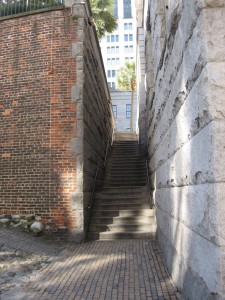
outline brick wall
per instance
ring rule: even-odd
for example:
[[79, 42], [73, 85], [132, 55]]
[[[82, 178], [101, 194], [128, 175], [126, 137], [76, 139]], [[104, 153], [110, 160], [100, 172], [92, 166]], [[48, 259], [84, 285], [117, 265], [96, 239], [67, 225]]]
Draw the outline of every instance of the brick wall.
[[71, 101], [71, 88], [76, 80], [76, 59], [71, 57], [71, 44], [77, 40], [77, 21], [66, 17], [67, 12], [62, 10], [44, 12], [0, 21], [0, 122], [0, 214], [34, 214], [40, 216], [45, 225], [47, 230], [56, 231], [58, 234], [76, 226], [76, 216], [71, 210], [70, 193], [76, 190], [76, 156], [71, 154], [70, 149], [71, 139], [76, 136], [76, 103]]
[[0, 186], [0, 214], [33, 214], [40, 217], [45, 226], [45, 231], [54, 232], [59, 236], [64, 236], [69, 232], [68, 238], [79, 241], [85, 238], [89, 215], [89, 206], [96, 168], [99, 161], [100, 166], [98, 175], [100, 184], [104, 174], [104, 159], [108, 140], [112, 139], [113, 125], [113, 117], [110, 97], [95, 29], [89, 19], [91, 13], [89, 5], [76, 0], [72, 3], [66, 3], [69, 9], [61, 9], [25, 15], [15, 18], [0, 19], [0, 82], [1, 86], [0, 105], [1, 126], [0, 131]]

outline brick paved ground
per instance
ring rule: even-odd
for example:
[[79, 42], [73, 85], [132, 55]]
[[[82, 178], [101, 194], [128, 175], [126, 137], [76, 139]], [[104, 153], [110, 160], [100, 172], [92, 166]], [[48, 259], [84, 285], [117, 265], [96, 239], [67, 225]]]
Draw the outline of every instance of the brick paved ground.
[[[54, 257], [52, 262], [43, 266], [39, 271], [35, 271], [23, 285], [18, 285], [1, 294], [0, 299], [5, 300], [21, 299], [25, 300], [34, 299], [75, 299], [79, 300], [84, 299], [108, 300], [113, 299], [152, 299], [156, 300], [169, 299], [181, 299], [180, 294], [176, 292], [176, 288], [171, 281], [166, 269], [163, 264], [160, 250], [156, 242], [145, 240], [90, 242], [78, 245], [67, 244], [65, 249], [59, 253], [63, 249], [63, 245], [48, 243], [39, 238], [31, 237], [31, 246], [35, 252], [38, 247], [39, 254], [42, 258], [46, 255], [45, 248], [47, 248], [48, 255]], [[2, 242], [0, 233], [0, 243]], [[28, 248], [30, 243], [26, 243]], [[18, 241], [19, 236], [15, 237]]]

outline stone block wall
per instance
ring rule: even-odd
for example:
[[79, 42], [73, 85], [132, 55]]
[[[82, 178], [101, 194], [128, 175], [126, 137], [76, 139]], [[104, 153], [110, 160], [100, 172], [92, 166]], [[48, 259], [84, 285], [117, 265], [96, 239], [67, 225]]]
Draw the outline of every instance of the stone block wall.
[[[36, 215], [44, 225], [46, 232], [54, 233], [60, 237], [70, 236], [77, 241], [85, 237], [84, 227], [84, 192], [87, 180], [84, 175], [84, 157], [90, 155], [90, 150], [85, 148], [84, 139], [89, 134], [90, 130], [99, 127], [103, 132], [101, 140], [95, 130], [91, 142], [94, 143], [94, 136], [97, 140], [96, 155], [95, 160], [104, 156], [107, 140], [112, 133], [112, 113], [108, 95], [104, 88], [107, 83], [105, 78], [99, 76], [99, 81], [90, 83], [90, 79], [85, 74], [84, 62], [85, 58], [84, 51], [99, 58], [90, 62], [92, 68], [96, 69], [96, 61], [98, 61], [98, 73], [103, 71], [96, 36], [90, 45], [84, 44], [84, 30], [92, 30], [92, 35], [95, 29], [87, 22], [90, 14], [87, 7], [77, 1], [71, 10], [72, 3], [67, 4], [68, 8], [33, 12], [22, 15], [0, 19], [0, 90], [0, 123], [0, 215]], [[92, 111], [93, 98], [86, 100], [85, 94], [93, 95], [89, 90], [91, 85], [92, 92], [96, 91], [95, 101], [106, 107], [91, 116], [95, 126], [91, 126], [91, 120], [89, 120], [89, 128], [84, 127], [86, 120], [91, 118], [84, 112], [84, 102]], [[107, 129], [103, 129], [103, 120], [106, 120]], [[93, 184], [93, 177], [88, 180]]]
[[73, 12], [73, 17], [78, 20], [78, 42], [73, 44], [74, 54], [79, 62], [79, 66], [77, 67], [78, 79], [76, 86], [74, 86], [74, 92], [78, 96], [76, 100], [78, 107], [77, 118], [78, 116], [77, 131], [77, 137], [75, 144], [80, 144], [80, 149], [77, 149], [78, 156], [77, 175], [78, 188], [76, 193], [74, 193], [75, 204], [79, 218], [80, 235], [83, 239], [86, 234], [88, 226], [92, 193], [97, 166], [98, 170], [97, 174], [96, 187], [101, 186], [103, 182], [104, 172], [104, 165], [106, 152], [110, 153], [112, 139], [113, 137], [114, 120], [110, 96], [104, 69], [101, 53], [94, 26], [91, 20], [91, 10], [89, 5], [79, 4], [78, 0]]
[[153, 198], [156, 206], [157, 230], [158, 238], [174, 281], [183, 292], [185, 299], [224, 299], [225, 295], [225, 235], [225, 224], [224, 219], [225, 207], [223, 194], [225, 174], [224, 154], [225, 140], [224, 136], [225, 128], [224, 109], [225, 74], [224, 70], [225, 62], [225, 1], [202, 0], [180, 1], [176, 0], [168, 1], [150, 1], [146, 7], [146, 54], [147, 88], [148, 150], [150, 161], [149, 165], [153, 192]]

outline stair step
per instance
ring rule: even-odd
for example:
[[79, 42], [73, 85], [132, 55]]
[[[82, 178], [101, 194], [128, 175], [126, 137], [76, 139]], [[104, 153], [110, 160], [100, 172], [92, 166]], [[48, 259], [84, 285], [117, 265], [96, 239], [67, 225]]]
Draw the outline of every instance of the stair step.
[[122, 216], [116, 217], [94, 217], [92, 216], [91, 218], [90, 225], [95, 224], [151, 224], [155, 224], [155, 220], [153, 216], [149, 217], [142, 216], [128, 217], [120, 217]]
[[151, 231], [155, 230], [155, 223], [154, 225], [146, 224], [92, 224], [90, 233], [91, 232], [108, 232], [106, 231], [115, 232], [123, 232], [140, 231]]
[[[115, 203], [102, 204], [94, 203], [93, 208], [95, 210], [114, 210], [124, 210], [128, 207], [128, 203], [121, 203], [113, 204]], [[129, 209], [140, 209], [149, 208], [149, 204], [147, 203], [130, 203], [129, 205]]]
[[[129, 181], [125, 181], [127, 182], [112, 183], [104, 183], [104, 187], [109, 187], [111, 186], [116, 187], [120, 187], [127, 186], [129, 183]], [[135, 182], [134, 184], [137, 186], [145, 186], [146, 184], [146, 182]]]
[[132, 181], [130, 182], [139, 181], [146, 181], [146, 175], [144, 174], [137, 175], [127, 174], [118, 175], [118, 176], [109, 175], [105, 176], [105, 180], [118, 181], [129, 181], [127, 182]]
[[101, 233], [95, 232], [90, 232], [88, 236], [88, 239], [91, 240], [112, 240], [131, 239], [149, 239], [154, 240], [155, 238], [155, 230], [154, 232], [146, 231], [136, 231], [132, 232], [99, 232]]
[[150, 216], [148, 217], [154, 216], [154, 211], [151, 209], [150, 208], [146, 209], [140, 209], [132, 210], [134, 209], [124, 210], [108, 210], [110, 211], [102, 210], [96, 210], [93, 208], [92, 212], [92, 216], [95, 217], [120, 217], [118, 216], [125, 217], [132, 217], [143, 216], [145, 217]]
[[129, 198], [122, 197], [124, 198], [113, 198], [115, 199], [107, 198], [95, 198], [94, 201], [95, 204], [106, 204], [111, 203], [115, 204], [126, 203], [127, 205], [134, 204], [146, 203], [146, 199], [145, 197], [139, 198], [131, 198], [127, 197]]
[[139, 193], [148, 191], [147, 190], [147, 186], [142, 187], [138, 186], [128, 186], [119, 188], [111, 187], [107, 187], [97, 188], [96, 190], [96, 194], [100, 193], [99, 192], [103, 193], [112, 194], [130, 194], [134, 195], [135, 194], [139, 195]]
[[146, 216], [140, 215], [138, 216], [133, 216], [129, 217], [125, 216], [107, 217], [105, 216], [101, 217], [91, 216], [90, 224], [120, 224], [141, 223], [153, 224], [155, 221], [154, 216]]

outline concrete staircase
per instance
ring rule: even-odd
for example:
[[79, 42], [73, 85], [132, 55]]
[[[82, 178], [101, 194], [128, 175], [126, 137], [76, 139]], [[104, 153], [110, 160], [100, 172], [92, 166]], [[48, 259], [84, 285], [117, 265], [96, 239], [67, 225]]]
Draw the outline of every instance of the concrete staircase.
[[88, 240], [107, 240], [126, 239], [155, 238], [155, 230], [154, 211], [149, 207], [148, 192], [146, 184], [146, 174], [145, 159], [139, 155], [138, 143], [136, 134], [130, 133], [119, 133], [116, 137], [106, 168], [104, 183], [103, 187], [96, 189], [94, 198], [88, 236]]

